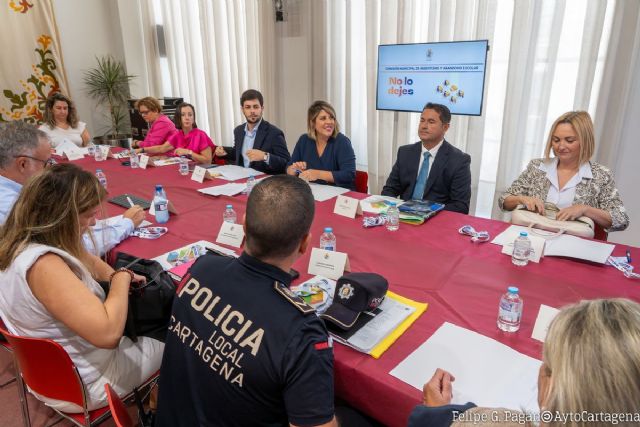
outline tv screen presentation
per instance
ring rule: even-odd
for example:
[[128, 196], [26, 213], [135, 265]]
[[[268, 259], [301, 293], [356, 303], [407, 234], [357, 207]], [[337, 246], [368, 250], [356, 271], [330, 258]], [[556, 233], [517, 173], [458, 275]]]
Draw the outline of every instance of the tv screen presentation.
[[428, 102], [444, 104], [449, 108], [452, 114], [465, 115], [481, 115], [488, 45], [488, 40], [408, 44], [378, 45], [378, 61], [376, 109], [383, 110], [422, 112], [424, 105]]

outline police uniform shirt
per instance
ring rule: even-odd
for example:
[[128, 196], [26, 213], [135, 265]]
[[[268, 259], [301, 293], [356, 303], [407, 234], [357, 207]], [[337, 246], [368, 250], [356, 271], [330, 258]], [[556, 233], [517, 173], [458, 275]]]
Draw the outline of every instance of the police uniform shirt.
[[281, 426], [290, 423], [302, 426], [321, 425], [333, 419], [333, 353], [324, 324], [309, 307], [286, 292], [291, 279], [284, 271], [243, 253], [238, 259], [207, 255], [199, 258], [180, 285], [175, 301], [160, 374], [157, 426]]

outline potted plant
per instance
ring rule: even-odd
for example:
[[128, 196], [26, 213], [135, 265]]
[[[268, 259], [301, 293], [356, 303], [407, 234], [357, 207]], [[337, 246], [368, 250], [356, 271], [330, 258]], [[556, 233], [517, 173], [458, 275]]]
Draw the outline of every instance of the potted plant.
[[135, 76], [127, 74], [123, 63], [117, 60], [111, 55], [96, 57], [97, 67], [87, 70], [84, 77], [88, 95], [105, 108], [110, 119], [111, 126], [105, 135], [94, 138], [102, 143], [117, 146], [128, 147], [128, 141], [131, 136], [131, 126], [128, 111], [127, 100], [130, 96], [129, 83]]

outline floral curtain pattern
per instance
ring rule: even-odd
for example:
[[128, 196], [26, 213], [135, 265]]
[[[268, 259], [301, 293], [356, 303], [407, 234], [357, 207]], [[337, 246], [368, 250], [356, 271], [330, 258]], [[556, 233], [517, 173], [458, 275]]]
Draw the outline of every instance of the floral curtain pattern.
[[31, 3], [25, 0], [17, 1], [11, 0], [0, 6], [0, 21], [4, 23], [0, 28], [0, 39], [7, 42], [3, 44], [12, 48], [3, 54], [3, 60], [0, 64], [0, 121], [23, 120], [34, 124], [41, 122], [46, 98], [52, 93], [58, 91], [66, 92], [66, 77], [63, 69], [58, 35], [52, 6], [50, 1]]

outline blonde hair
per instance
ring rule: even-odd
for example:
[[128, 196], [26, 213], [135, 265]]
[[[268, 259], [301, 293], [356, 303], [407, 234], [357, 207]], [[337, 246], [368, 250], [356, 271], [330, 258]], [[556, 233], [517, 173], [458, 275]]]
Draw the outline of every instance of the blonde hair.
[[[541, 410], [547, 410], [554, 414], [575, 414], [583, 412], [616, 414], [637, 412], [640, 399], [640, 304], [626, 299], [601, 299], [581, 302], [564, 308], [550, 324], [543, 351], [543, 361], [550, 377], [550, 387], [541, 404]], [[562, 425], [575, 426], [610, 426], [611, 422], [588, 423], [575, 421], [565, 424], [558, 421], [546, 423], [550, 426]], [[638, 425], [621, 419], [619, 425]]]
[[106, 195], [106, 191], [100, 184], [94, 175], [72, 164], [58, 164], [46, 169], [29, 180], [22, 190], [5, 223], [0, 230], [0, 270], [5, 270], [26, 246], [33, 243], [43, 244], [61, 249], [86, 263], [87, 253], [82, 243], [79, 216], [99, 205]]
[[550, 154], [552, 150], [552, 141], [553, 135], [558, 125], [566, 123], [571, 125], [575, 132], [580, 142], [579, 164], [582, 165], [590, 160], [595, 150], [595, 140], [593, 122], [588, 112], [584, 111], [571, 111], [563, 114], [554, 122], [549, 133], [544, 153], [546, 161], [550, 159]]
[[314, 102], [308, 109], [308, 126], [307, 133], [309, 137], [315, 141], [316, 140], [315, 121], [319, 115], [323, 110], [329, 114], [334, 120], [335, 124], [333, 132], [331, 136], [335, 138], [338, 134], [340, 130], [335, 110], [328, 102], [319, 100]]
[[68, 108], [67, 122], [72, 128], [76, 128], [78, 125], [77, 111], [75, 105], [70, 98], [59, 92], [55, 92], [48, 97], [45, 104], [45, 108], [43, 116], [43, 122], [49, 126], [49, 128], [53, 130], [56, 126], [56, 124], [53, 112], [53, 107], [58, 100], [66, 103]]
[[159, 113], [162, 112], [162, 106], [159, 101], [155, 98], [151, 97], [145, 97], [141, 99], [137, 101], [136, 100], [135, 107], [138, 111], [141, 105], [147, 107], [150, 111]]

